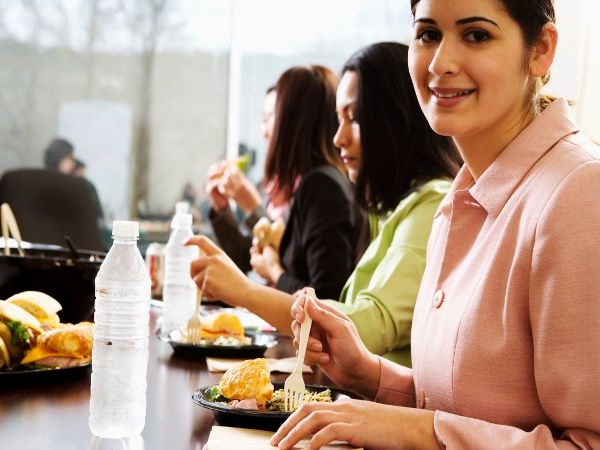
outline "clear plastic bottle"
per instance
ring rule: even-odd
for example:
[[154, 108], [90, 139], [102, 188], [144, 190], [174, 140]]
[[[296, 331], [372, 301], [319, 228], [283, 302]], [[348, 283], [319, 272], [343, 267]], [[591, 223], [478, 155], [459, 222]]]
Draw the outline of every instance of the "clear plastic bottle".
[[139, 227], [137, 222], [116, 220], [113, 224], [113, 244], [102, 264], [95, 280], [94, 340], [93, 344], [89, 427], [94, 435], [109, 438], [123, 438], [139, 435], [144, 427], [146, 411], [146, 396], [149, 326], [149, 314], [151, 282], [145, 263], [137, 246]]
[[184, 240], [193, 235], [192, 224], [192, 216], [189, 212], [189, 206], [187, 202], [177, 202], [176, 211], [171, 223], [171, 233], [164, 250], [164, 260], [165, 264], [163, 294], [163, 312], [161, 328], [161, 335], [167, 338], [171, 331], [178, 329], [188, 320], [193, 311], [195, 303], [197, 288], [190, 275], [190, 263], [198, 256], [198, 249], [194, 246], [187, 247], [183, 245]]

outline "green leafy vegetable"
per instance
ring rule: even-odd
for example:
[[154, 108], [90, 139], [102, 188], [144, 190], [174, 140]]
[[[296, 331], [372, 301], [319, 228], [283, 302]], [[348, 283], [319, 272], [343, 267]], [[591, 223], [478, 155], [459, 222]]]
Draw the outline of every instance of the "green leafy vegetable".
[[20, 347], [24, 348], [29, 346], [31, 342], [29, 333], [27, 329], [22, 322], [18, 321], [11, 320], [6, 323], [11, 332], [12, 338], [12, 344]]
[[213, 387], [207, 390], [208, 398], [209, 402], [226, 402], [229, 400], [221, 394], [218, 388], [218, 386], [213, 386]]

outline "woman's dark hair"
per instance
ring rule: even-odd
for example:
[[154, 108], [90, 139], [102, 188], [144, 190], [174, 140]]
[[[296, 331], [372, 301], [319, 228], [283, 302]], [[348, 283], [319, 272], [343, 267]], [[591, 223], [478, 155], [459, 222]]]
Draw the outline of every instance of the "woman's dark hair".
[[73, 156], [74, 149], [72, 144], [68, 141], [64, 139], [60, 138], [54, 138], [48, 145], [45, 150], [44, 157], [44, 163], [46, 168], [50, 170], [58, 170], [59, 163], [66, 157]]
[[384, 42], [367, 46], [354, 53], [344, 65], [342, 72], [351, 71], [357, 73], [357, 119], [360, 127], [361, 145], [361, 164], [355, 184], [356, 200], [363, 208], [382, 213], [395, 209], [399, 202], [422, 184], [434, 178], [453, 178], [457, 173], [461, 159], [451, 139], [438, 135], [432, 130], [419, 105], [408, 70], [408, 46], [393, 42]]
[[[545, 23], [556, 23], [556, 17], [554, 5], [554, 0], [499, 0], [503, 8], [508, 14], [518, 25], [521, 31], [526, 50], [530, 50], [539, 38]], [[539, 95], [539, 89], [549, 81], [550, 74], [548, 73], [540, 78], [534, 93], [535, 107], [542, 110], [556, 98], [548, 95]], [[420, 0], [411, 0], [411, 8], [413, 15], [416, 6]], [[526, 56], [530, 52], [525, 52]]]
[[275, 87], [276, 93], [275, 117], [273, 133], [267, 151], [265, 166], [265, 182], [276, 178], [280, 190], [288, 200], [291, 196], [298, 176], [302, 176], [315, 167], [323, 165], [331, 165], [345, 173], [345, 168], [338, 150], [333, 143], [333, 138], [338, 126], [336, 111], [336, 92], [338, 80], [337, 75], [326, 67], [315, 65], [305, 67], [293, 67], [284, 72], [278, 80]]

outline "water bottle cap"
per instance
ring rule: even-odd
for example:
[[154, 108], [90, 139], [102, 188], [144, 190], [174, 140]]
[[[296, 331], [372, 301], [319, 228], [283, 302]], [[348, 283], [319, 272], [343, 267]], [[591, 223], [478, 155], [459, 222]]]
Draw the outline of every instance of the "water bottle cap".
[[172, 228], [191, 227], [193, 222], [193, 218], [191, 214], [189, 213], [177, 213], [173, 218], [171, 225]]
[[177, 202], [175, 206], [175, 214], [171, 222], [171, 228], [176, 228], [187, 227], [192, 226], [193, 220], [192, 216], [189, 212], [189, 203], [184, 201], [182, 202]]
[[139, 235], [139, 223], [135, 221], [113, 221], [113, 227], [112, 232], [113, 236], [123, 238], [137, 238]]
[[177, 202], [175, 206], [175, 213], [178, 214], [185, 214], [189, 212], [189, 203], [184, 201], [182, 202]]

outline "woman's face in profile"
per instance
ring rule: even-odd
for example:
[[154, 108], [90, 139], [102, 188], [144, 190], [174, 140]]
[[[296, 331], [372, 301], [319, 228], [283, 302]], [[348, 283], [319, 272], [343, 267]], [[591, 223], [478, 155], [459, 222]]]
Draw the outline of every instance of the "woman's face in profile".
[[358, 74], [353, 71], [346, 71], [343, 75], [338, 85], [336, 99], [336, 109], [339, 122], [339, 126], [334, 138], [334, 144], [340, 149], [340, 153], [346, 167], [350, 179], [353, 183], [356, 182], [361, 162], [361, 158], [360, 127], [357, 118], [357, 90]]
[[274, 119], [276, 99], [276, 90], [272, 90], [266, 94], [264, 101], [262, 115], [260, 128], [261, 134], [264, 140], [268, 143], [272, 135], [274, 123]]

